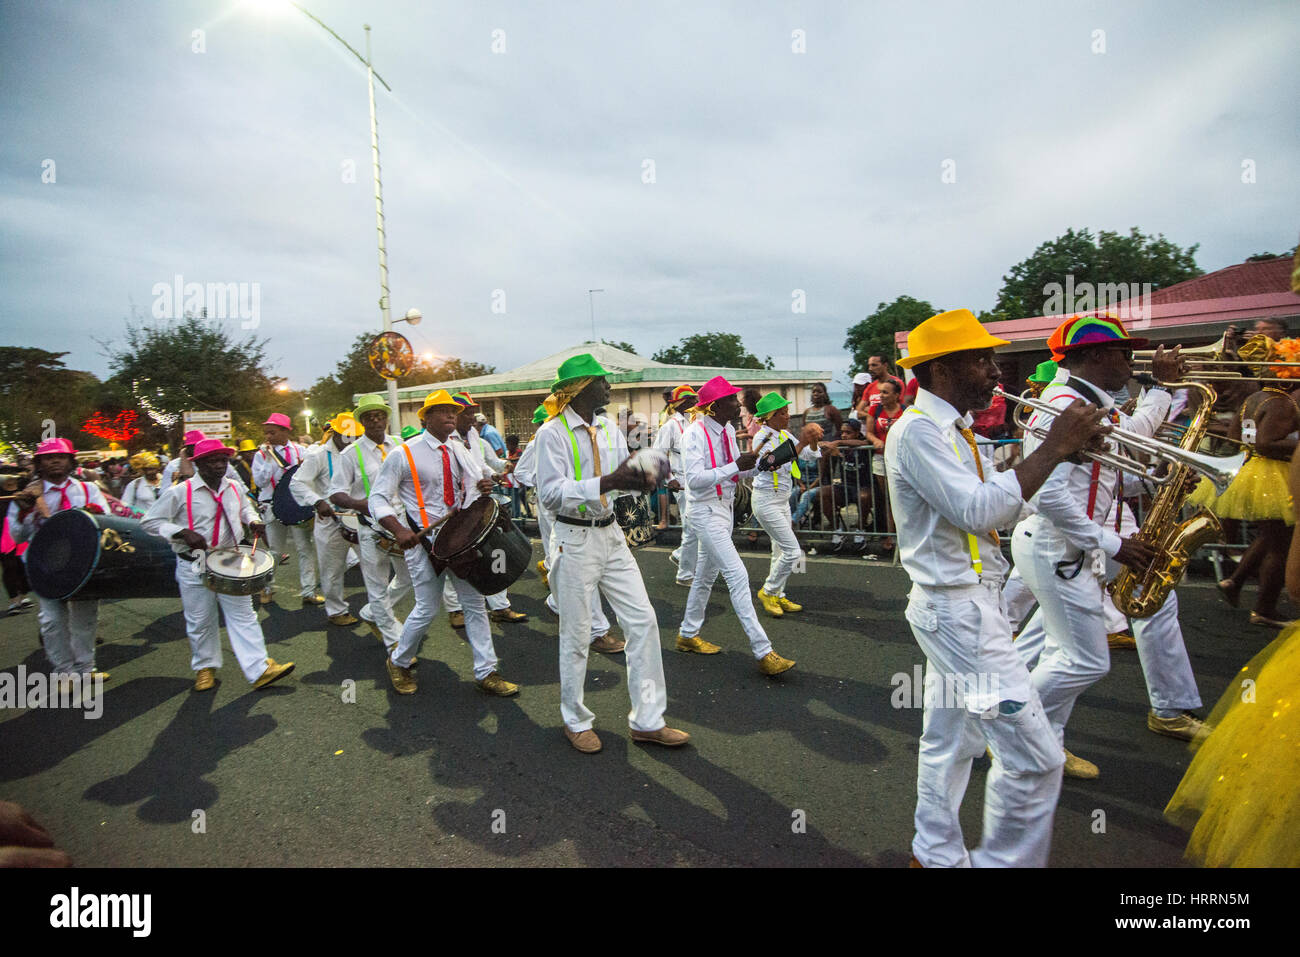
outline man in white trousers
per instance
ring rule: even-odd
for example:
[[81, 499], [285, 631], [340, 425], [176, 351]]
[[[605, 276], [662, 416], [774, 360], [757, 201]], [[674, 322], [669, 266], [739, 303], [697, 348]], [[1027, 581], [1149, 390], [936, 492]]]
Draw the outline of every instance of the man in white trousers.
[[[371, 516], [387, 529], [403, 548], [415, 594], [415, 606], [404, 624], [396, 646], [386, 656], [386, 666], [394, 689], [400, 694], [414, 694], [418, 688], [411, 668], [430, 625], [438, 613], [446, 578], [450, 578], [464, 608], [467, 637], [473, 656], [473, 672], [478, 688], [488, 694], [507, 697], [519, 693], [519, 687], [500, 676], [483, 597], [474, 587], [447, 569], [435, 574], [429, 554], [416, 530], [430, 529], [453, 512], [471, 505], [479, 495], [488, 493], [493, 485], [461, 445], [450, 440], [459, 406], [444, 389], [429, 394], [419, 412], [426, 429], [385, 458], [372, 485], [368, 503]], [[427, 533], [430, 547], [438, 531]]]
[[[937, 314], [911, 330], [901, 367], [913, 369], [919, 386], [915, 403], [891, 428], [884, 455], [891, 503], [898, 535], [899, 557], [913, 583], [905, 615], [926, 658], [923, 729], [919, 746], [913, 867], [1045, 866], [1049, 856], [1054, 815], [1061, 787], [1064, 758], [1023, 662], [1015, 651], [999, 594], [1008, 568], [995, 528], [1014, 522], [1024, 502], [1047, 479], [1055, 465], [1101, 434], [1101, 413], [1094, 407], [1075, 402], [1060, 416], [1038, 449], [1009, 471], [997, 472], [975, 443], [970, 411], [989, 407], [1000, 374], [992, 349], [1007, 342], [989, 335], [968, 309]], [[965, 848], [959, 816], [973, 761], [987, 749], [994, 759], [986, 781], [982, 840], [973, 852]]]
[[343, 596], [343, 583], [349, 552], [355, 547], [341, 535], [339, 519], [332, 508], [329, 498], [335, 475], [340, 469], [350, 445], [361, 430], [350, 412], [341, 412], [331, 419], [325, 440], [307, 450], [302, 464], [295, 472], [290, 482], [292, 496], [300, 505], [312, 507], [316, 512], [313, 528], [315, 551], [320, 573], [321, 590], [325, 599], [325, 611], [330, 623], [339, 626], [351, 626], [359, 620], [350, 613]]
[[197, 673], [193, 691], [204, 692], [214, 687], [216, 670], [223, 666], [218, 613], [224, 616], [230, 643], [245, 678], [260, 690], [290, 673], [295, 668], [292, 662], [281, 664], [268, 657], [264, 636], [250, 595], [217, 594], [205, 586], [201, 557], [210, 549], [236, 547], [247, 529], [262, 537], [266, 529], [240, 484], [231, 482], [225, 472], [235, 451], [216, 439], [203, 439], [196, 444], [192, 458], [197, 475], [166, 490], [141, 520], [145, 531], [170, 540], [177, 555], [176, 577], [180, 591], [191, 653], [191, 668]]
[[685, 413], [696, 404], [697, 394], [689, 384], [680, 384], [671, 391], [667, 407], [670, 412], [663, 421], [654, 439], [654, 447], [668, 454], [671, 471], [667, 487], [673, 494], [677, 505], [682, 529], [680, 543], [677, 549], [670, 553], [670, 559], [677, 565], [676, 584], [691, 587], [700, 552], [700, 544], [694, 528], [687, 520], [690, 496], [685, 484], [681, 453], [685, 432], [690, 424]]
[[693, 525], [702, 548], [676, 643], [676, 651], [709, 655], [719, 653], [720, 647], [699, 637], [704, 622], [709, 594], [720, 571], [725, 578], [733, 607], [748, 638], [760, 671], [771, 678], [795, 667], [795, 662], [776, 654], [755, 612], [747, 571], [733, 543], [733, 510], [736, 482], [752, 473], [757, 457], [753, 452], [740, 453], [731, 421], [739, 414], [738, 388], [719, 375], [710, 380], [699, 390], [697, 406], [704, 414], [687, 429], [683, 445], [683, 469], [690, 498], [688, 521]]
[[[265, 441], [254, 455], [251, 468], [254, 481], [257, 486], [262, 513], [266, 522], [269, 547], [277, 554], [284, 555], [288, 538], [292, 538], [299, 561], [300, 595], [304, 604], [325, 604], [325, 598], [317, 592], [317, 572], [311, 531], [305, 523], [287, 527], [275, 517], [271, 510], [272, 497], [286, 470], [302, 463], [306, 451], [299, 443], [292, 441], [291, 420], [284, 413], [273, 413], [263, 425]], [[273, 589], [269, 587], [261, 593], [260, 602], [267, 605], [273, 598]]]
[[609, 402], [610, 390], [605, 371], [589, 353], [569, 357], [560, 367], [546, 406], [550, 419], [537, 431], [537, 484], [539, 501], [555, 514], [551, 552], [556, 560], [549, 577], [558, 597], [560, 612], [559, 664], [561, 688], [561, 710], [566, 738], [580, 753], [597, 753], [603, 746], [593, 727], [595, 715], [584, 705], [584, 687], [590, 645], [592, 594], [598, 590], [612, 605], [626, 641], [627, 684], [632, 706], [628, 718], [631, 740], [675, 747], [689, 742], [690, 734], [668, 727], [664, 719], [667, 697], [657, 621], [640, 572], [612, 510], [613, 491], [642, 492], [653, 486], [656, 477], [629, 467], [627, 441], [621, 430], [594, 411]]

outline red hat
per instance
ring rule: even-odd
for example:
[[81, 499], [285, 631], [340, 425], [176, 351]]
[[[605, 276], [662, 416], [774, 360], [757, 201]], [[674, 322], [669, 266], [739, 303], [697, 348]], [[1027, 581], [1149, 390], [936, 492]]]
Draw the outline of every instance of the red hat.
[[742, 389], [731, 384], [722, 376], [716, 376], [705, 383], [699, 390], [697, 394], [697, 406], [703, 408], [724, 397], [740, 393]]
[[1146, 338], [1129, 336], [1120, 319], [1112, 315], [1093, 316], [1087, 315], [1076, 315], [1062, 322], [1046, 341], [1054, 360], [1061, 361], [1068, 352], [1099, 345], [1119, 345], [1141, 349], [1150, 343]]
[[236, 450], [226, 446], [218, 439], [209, 439], [205, 438], [197, 443], [191, 457], [193, 461], [214, 454], [221, 454], [232, 455], [236, 454]]
[[279, 426], [288, 429], [292, 429], [292, 424], [290, 418], [286, 415], [282, 413], [272, 413], [263, 425], [268, 425]]
[[68, 439], [55, 437], [42, 442], [33, 453], [33, 457], [44, 455], [61, 454], [76, 455], [75, 450], [71, 443]]
[[191, 430], [184, 433], [183, 442], [184, 445], [194, 445], [206, 438], [205, 433], [200, 430]]

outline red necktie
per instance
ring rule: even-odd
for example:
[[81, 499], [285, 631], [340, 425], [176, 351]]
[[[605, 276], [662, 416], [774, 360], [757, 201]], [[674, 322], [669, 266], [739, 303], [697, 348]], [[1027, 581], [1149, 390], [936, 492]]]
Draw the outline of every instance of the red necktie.
[[454, 481], [451, 466], [449, 450], [445, 444], [439, 447], [443, 457], [443, 482], [444, 502], [449, 508], [455, 506]]
[[[723, 431], [724, 459], [726, 464], [732, 463], [733, 459], [730, 448], [731, 440], [724, 424]], [[738, 483], [738, 475], [733, 475], [730, 480], [734, 483]]]
[[58, 486], [53, 489], [59, 492], [61, 497], [59, 505], [59, 510], [66, 510], [71, 508], [71, 502], [66, 490], [71, 482], [65, 482], [62, 486]]
[[205, 485], [214, 501], [216, 509], [216, 514], [214, 517], [214, 529], [212, 543], [212, 547], [216, 548], [218, 544], [221, 521], [224, 516], [224, 510], [222, 506], [222, 496], [224, 492], [220, 494], [214, 493], [211, 488]]

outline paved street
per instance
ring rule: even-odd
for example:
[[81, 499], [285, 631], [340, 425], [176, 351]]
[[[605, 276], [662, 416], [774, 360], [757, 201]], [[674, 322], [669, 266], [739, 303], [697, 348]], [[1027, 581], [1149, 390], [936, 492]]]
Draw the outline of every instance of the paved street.
[[[524, 687], [516, 699], [489, 699], [472, 684], [469, 650], [440, 615], [422, 649], [417, 695], [398, 697], [386, 678], [381, 647], [365, 627], [330, 627], [321, 608], [300, 609], [292, 564], [278, 570], [277, 603], [261, 613], [272, 656], [298, 664], [293, 676], [268, 691], [251, 692], [228, 649], [216, 693], [194, 694], [179, 599], [131, 600], [101, 605], [99, 665], [112, 673], [97, 721], [77, 711], [0, 710], [0, 797], [25, 804], [80, 866], [613, 865], [906, 865], [911, 833], [920, 709], [893, 707], [891, 678], [923, 661], [902, 616], [908, 582], [902, 569], [860, 559], [812, 558], [788, 591], [807, 611], [765, 624], [779, 653], [798, 660], [798, 668], [775, 681], [760, 676], [720, 584], [715, 587], [703, 636], [725, 648], [717, 657], [682, 655], [671, 650], [685, 601], [664, 548], [637, 551], [659, 618], [669, 693], [668, 721], [694, 735], [681, 751], [631, 743], [626, 734], [627, 691], [622, 656], [592, 656], [587, 697], [605, 751], [584, 757], [561, 735], [555, 620], [544, 608], [542, 583], [530, 570], [510, 593], [527, 624], [493, 626], [503, 675]], [[1184, 745], [1145, 730], [1146, 695], [1135, 651], [1115, 652], [1111, 673], [1076, 706], [1067, 744], [1102, 767], [1099, 781], [1066, 781], [1056, 820], [1052, 862], [1056, 866], [1180, 865], [1185, 835], [1163, 822], [1160, 812], [1190, 759]], [[1208, 584], [1191, 582], [1180, 590], [1186, 636], [1207, 710], [1237, 669], [1273, 636], [1222, 604]], [[34, 612], [0, 620], [0, 670], [42, 669]], [[968, 845], [978, 842], [985, 771], [977, 763], [963, 817]], [[365, 601], [358, 572], [346, 578], [352, 611]], [[756, 588], [767, 556], [745, 553]]]

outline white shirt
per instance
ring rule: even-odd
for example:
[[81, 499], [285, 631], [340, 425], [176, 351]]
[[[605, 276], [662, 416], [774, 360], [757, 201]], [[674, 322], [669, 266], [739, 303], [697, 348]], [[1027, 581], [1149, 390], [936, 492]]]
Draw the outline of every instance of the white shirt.
[[[182, 460], [178, 457], [168, 462], [164, 468], [161, 477], [162, 488], [170, 487], [178, 478], [176, 473]], [[243, 486], [242, 480], [232, 464], [227, 466], [226, 477]], [[244, 487], [245, 493], [248, 488]]]
[[[1087, 551], [1100, 548], [1112, 558], [1121, 547], [1121, 536], [1116, 533], [1108, 520], [1113, 520], [1116, 492], [1123, 480], [1113, 468], [1102, 467], [1097, 475], [1095, 499], [1090, 519], [1087, 506], [1093, 483], [1093, 461], [1087, 460], [1081, 463], [1065, 462], [1059, 463], [1031, 500], [1037, 511], [1075, 547]], [[1117, 412], [1119, 428], [1146, 435], [1153, 435], [1157, 427], [1165, 420], [1171, 401], [1170, 392], [1151, 389], [1140, 401], [1131, 417]], [[1102, 408], [1108, 412], [1115, 409], [1114, 400], [1103, 390], [1093, 384], [1080, 379], [1097, 394], [1091, 395], [1076, 390], [1063, 383], [1069, 372], [1063, 368], [1057, 380], [1044, 389], [1041, 400], [1063, 408], [1079, 397], [1091, 402], [1099, 400]], [[1050, 428], [1052, 416], [1035, 410], [1028, 423], [1030, 427]], [[1041, 443], [1041, 439], [1025, 431], [1023, 453], [1027, 458]], [[1116, 451], [1117, 443], [1108, 439], [1105, 446], [1112, 452]]]
[[253, 479], [259, 490], [259, 500], [263, 502], [271, 502], [275, 486], [289, 467], [302, 462], [306, 451], [297, 442], [290, 442], [283, 446], [276, 447], [272, 450], [284, 463], [283, 465], [273, 456], [267, 454], [267, 445], [260, 446], [253, 458], [251, 467]]
[[[965, 585], [1005, 578], [1009, 565], [988, 533], [1000, 526], [1010, 526], [1020, 514], [1023, 494], [1015, 471], [997, 473], [990, 458], [981, 452], [985, 480], [981, 483], [971, 449], [957, 427], [970, 428], [971, 416], [960, 416], [947, 401], [921, 388], [913, 405], [892, 425], [884, 452], [891, 504], [898, 535], [900, 560], [914, 584], [931, 587]], [[975, 573], [968, 534], [975, 535], [982, 572]]]
[[[372, 476], [372, 486], [368, 502], [371, 515], [376, 521], [391, 516], [416, 522], [423, 520], [406, 453], [400, 447], [385, 457], [377, 476]], [[443, 481], [444, 459], [441, 449], [445, 446], [433, 434], [426, 431], [404, 443], [410, 449], [417, 471], [428, 525], [448, 515], [449, 509], [444, 500]], [[446, 442], [453, 481], [453, 498], [457, 508], [465, 508], [480, 496], [475, 484], [483, 477], [481, 466], [472, 459], [462, 443], [452, 440]], [[404, 516], [394, 507], [394, 503], [400, 503]]]
[[327, 499], [334, 477], [347, 451], [347, 445], [341, 453], [336, 446], [332, 435], [327, 441], [311, 447], [305, 452], [302, 463], [290, 480], [290, 492], [299, 505], [314, 507], [317, 502]]
[[537, 444], [534, 437], [525, 447], [515, 464], [515, 468], [511, 474], [515, 484], [524, 488], [535, 486], [536, 482], [535, 472], [537, 455]]
[[[789, 495], [793, 487], [793, 466], [799, 462], [797, 458], [783, 464], [773, 472], [755, 470], [753, 485], [754, 492], [761, 492], [766, 495]], [[797, 448], [799, 440], [787, 431], [774, 429], [765, 425], [753, 436], [752, 450], [759, 455], [772, 451], [786, 440], [790, 440]], [[821, 458], [820, 449], [805, 448], [802, 453], [810, 458]]]
[[682, 413], [675, 411], [663, 421], [655, 438], [653, 447], [667, 453], [671, 469], [671, 478], [685, 486], [682, 464], [682, 446], [685, 432], [689, 424]]
[[147, 511], [167, 487], [160, 478], [157, 485], [150, 485], [147, 479], [142, 475], [128, 484], [123, 493], [121, 501], [126, 505], [142, 511]]
[[626, 437], [607, 417], [596, 415], [591, 424], [596, 428], [600, 459], [599, 477], [596, 472], [592, 437], [587, 430], [588, 425], [570, 406], [566, 406], [562, 414], [545, 423], [532, 440], [537, 446], [536, 478], [539, 502], [551, 513], [582, 520], [603, 519], [612, 515], [612, 499], [623, 492], [611, 490], [605, 493], [605, 505], [600, 502], [600, 476], [611, 474], [629, 455]]
[[[395, 437], [385, 435], [382, 446], [363, 435], [355, 440], [340, 457], [335, 467], [333, 479], [328, 490], [329, 496], [340, 491], [356, 499], [367, 499], [387, 457], [400, 447], [400, 443]], [[359, 456], [364, 465], [364, 475], [359, 463]], [[398, 500], [393, 499], [391, 504], [395, 506]]]
[[[63, 483], [57, 485], [42, 479], [43, 489], [42, 497], [48, 510], [51, 515], [68, 508], [78, 508], [90, 504], [99, 506], [105, 513], [109, 512], [108, 503], [98, 486], [69, 476]], [[18, 520], [19, 509], [17, 503], [11, 503], [9, 510], [11, 536], [17, 544], [28, 540], [45, 520], [34, 507], [22, 520]], [[67, 505], [63, 505], [63, 491], [67, 496]]]
[[741, 473], [735, 460], [740, 454], [733, 425], [719, 423], [711, 416], [706, 415], [698, 419], [687, 428], [683, 439], [682, 466], [691, 505], [723, 503], [730, 505], [734, 499], [736, 484], [732, 477], [741, 478], [751, 475], [752, 470]]
[[454, 431], [449, 437], [449, 442], [460, 445], [483, 469], [483, 477], [490, 478], [505, 471], [508, 463], [504, 460], [499, 458], [488, 442], [480, 436], [476, 428], [471, 427], [463, 438], [458, 432]]
[[[212, 547], [214, 525], [217, 526], [217, 547], [229, 547], [237, 544], [244, 534], [244, 526], [261, 520], [242, 485], [223, 476], [217, 492], [213, 491], [200, 477], [196, 476], [179, 484], [166, 489], [142, 519], [142, 526], [147, 532], [170, 540], [173, 550], [179, 555], [191, 554], [190, 546], [172, 536], [189, 527], [202, 536], [208, 547]], [[224, 515], [218, 523], [218, 498]]]

